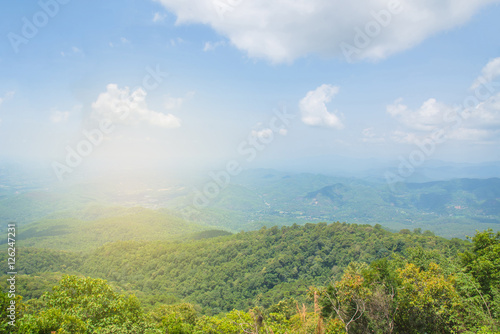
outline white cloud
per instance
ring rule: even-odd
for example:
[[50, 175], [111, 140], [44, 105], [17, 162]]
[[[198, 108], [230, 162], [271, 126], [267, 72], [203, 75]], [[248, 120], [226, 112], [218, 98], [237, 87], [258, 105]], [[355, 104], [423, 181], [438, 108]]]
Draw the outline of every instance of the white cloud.
[[184, 101], [184, 99], [180, 97], [176, 98], [172, 97], [166, 97], [164, 105], [165, 109], [169, 110], [173, 109], [177, 109], [181, 107]]
[[72, 46], [70, 51], [67, 52], [63, 51], [60, 52], [61, 56], [65, 57], [68, 56], [72, 55], [83, 54], [83, 51], [77, 47], [76, 46]]
[[444, 131], [448, 139], [482, 142], [500, 140], [500, 93], [497, 93], [476, 106], [465, 109], [454, 107], [438, 102], [434, 99], [430, 99], [424, 102], [420, 108], [413, 110], [402, 104], [401, 98], [393, 104], [387, 107], [387, 112], [399, 122], [403, 129], [394, 132], [392, 138], [394, 141], [402, 143], [414, 143], [427, 137], [433, 132]]
[[113, 48], [113, 47], [117, 47], [121, 45], [126, 45], [131, 44], [131, 41], [124, 37], [121, 37], [119, 43], [109, 42], [109, 46]]
[[184, 42], [186, 41], [179, 37], [175, 38], [170, 39], [170, 42], [171, 46], [175, 47], [176, 46], [180, 44], [186, 43]]
[[435, 98], [430, 98], [422, 104], [422, 106], [416, 110], [410, 110], [406, 105], [402, 104], [402, 99], [398, 99], [392, 104], [387, 107], [387, 112], [405, 126], [411, 129], [421, 131], [432, 131], [442, 127], [446, 114], [454, 111], [451, 107], [439, 102]]
[[194, 96], [195, 92], [193, 91], [189, 91], [191, 92], [186, 93], [184, 97], [176, 97], [166, 96], [165, 99], [164, 108], [168, 110], [177, 109], [181, 108], [185, 101], [190, 99]]
[[326, 84], [323, 84], [313, 91], [309, 91], [299, 104], [299, 108], [301, 112], [303, 124], [304, 123], [311, 126], [324, 126], [339, 129], [345, 127], [337, 115], [337, 111], [333, 112], [328, 112], [326, 105], [339, 91], [338, 87]]
[[57, 111], [57, 110], [52, 112], [50, 118], [51, 122], [56, 123], [62, 123], [67, 121], [70, 115], [70, 112], [65, 112]]
[[374, 138], [376, 136], [374, 132], [372, 131], [375, 129], [371, 128], [367, 128], [362, 131], [363, 136], [367, 138]]
[[153, 22], [155, 22], [155, 23], [163, 21], [167, 16], [166, 14], [163, 14], [159, 12], [155, 12], [153, 18]]
[[259, 123], [255, 125], [257, 129], [251, 131], [251, 136], [258, 138], [264, 142], [268, 141], [269, 142], [273, 140], [275, 134], [278, 134], [282, 136], [286, 136], [288, 134], [288, 130], [283, 128], [279, 129], [280, 130], [276, 129], [272, 130], [271, 128], [262, 128], [262, 125], [263, 124]]
[[411, 109], [402, 103], [402, 98], [396, 100], [393, 104], [387, 106], [387, 113], [397, 120], [400, 125], [400, 129], [393, 131], [390, 137], [394, 142], [405, 144], [416, 144], [429, 137], [434, 132], [441, 130], [446, 130], [447, 137], [451, 139], [450, 134], [458, 129], [451, 129], [452, 122], [446, 122], [447, 119], [450, 119], [449, 115], [454, 115], [457, 111], [433, 98], [428, 99], [420, 107], [415, 110]]
[[0, 105], [1, 105], [6, 101], [12, 98], [15, 94], [15, 92], [14, 91], [10, 91], [6, 93], [5, 94], [3, 97], [0, 97]]
[[484, 141], [486, 142], [492, 139], [493, 136], [498, 135], [499, 131], [500, 130], [492, 131], [481, 129], [466, 128], [462, 128], [458, 131], [453, 131], [447, 136], [452, 139], [463, 141], [471, 141], [473, 142]]
[[[177, 24], [201, 23], [209, 26], [230, 40], [232, 44], [252, 57], [269, 59], [273, 62], [290, 62], [297, 58], [313, 54], [331, 57], [340, 57], [345, 56], [340, 46], [348, 44], [357, 48], [355, 59], [382, 59], [392, 54], [411, 48], [437, 32], [449, 30], [466, 22], [481, 8], [499, 0], [456, 0], [452, 1], [374, 0], [343, 1], [339, 0], [287, 0], [279, 1], [257, 0], [155, 0], [177, 16]], [[368, 36], [363, 42], [361, 34]]]
[[82, 112], [83, 106], [81, 105], [76, 105], [68, 111], [61, 111], [56, 109], [52, 109], [51, 112], [50, 117], [50, 121], [53, 123], [64, 123], [68, 121], [71, 116]]
[[492, 129], [496, 130], [500, 129], [500, 93], [497, 94], [489, 98], [484, 102], [478, 104], [475, 108], [466, 110], [461, 113], [461, 117], [463, 118], [463, 127], [482, 129]]
[[[500, 93], [486, 101], [473, 108], [465, 110], [460, 110], [437, 102], [433, 99], [428, 100], [418, 109], [414, 111], [402, 108], [402, 105], [392, 106], [388, 106], [388, 113], [391, 108], [395, 109], [399, 108], [404, 110], [404, 113], [393, 114], [403, 127], [403, 130], [394, 131], [392, 139], [400, 143], [415, 143], [422, 140], [430, 135], [439, 131], [443, 131], [448, 139], [467, 141], [488, 141], [500, 139]], [[430, 110], [428, 114], [425, 113]]]
[[397, 130], [392, 133], [391, 138], [394, 141], [398, 143], [407, 144], [414, 144], [418, 143], [422, 140], [421, 139], [425, 137], [424, 135], [418, 135], [414, 133]]
[[209, 41], [205, 43], [203, 50], [204, 52], [216, 50], [215, 49], [218, 47], [226, 45], [226, 43], [225, 41], [211, 42]]
[[500, 76], [500, 57], [499, 57], [490, 61], [482, 70], [481, 76], [478, 77], [474, 82], [471, 87], [471, 89], [475, 89], [486, 83], [489, 83], [496, 79], [496, 78]]
[[267, 129], [257, 130], [252, 130], [251, 135], [257, 138], [264, 139], [269, 139], [273, 138], [273, 131], [269, 128], [265, 128]]
[[362, 136], [361, 141], [367, 143], [380, 143], [385, 142], [385, 138], [382, 137], [377, 135], [374, 130], [374, 128], [367, 128], [362, 131]]
[[108, 119], [115, 123], [133, 124], [146, 123], [153, 126], [157, 126], [167, 128], [175, 128], [180, 127], [181, 123], [180, 119], [171, 114], [165, 114], [150, 110], [147, 105], [145, 99], [147, 93], [140, 88], [132, 92], [128, 87], [121, 89], [115, 84], [108, 84], [106, 92], [100, 94], [98, 98], [92, 105], [93, 113], [93, 117], [100, 119]]

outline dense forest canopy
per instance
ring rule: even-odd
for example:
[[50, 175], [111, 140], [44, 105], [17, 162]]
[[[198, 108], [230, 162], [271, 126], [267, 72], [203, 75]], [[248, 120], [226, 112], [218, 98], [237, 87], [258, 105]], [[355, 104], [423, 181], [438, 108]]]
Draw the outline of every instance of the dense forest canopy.
[[[470, 242], [457, 239], [447, 240], [419, 230], [391, 233], [377, 226], [336, 223], [299, 226], [263, 228], [257, 231], [198, 240], [141, 242], [135, 241], [109, 243], [95, 250], [82, 253], [28, 248], [19, 251], [19, 293], [23, 298], [19, 303], [17, 323], [20, 333], [49, 333], [54, 330], [63, 333], [347, 333], [493, 333], [499, 330], [500, 302], [499, 296], [500, 274], [500, 234], [490, 231], [478, 232]], [[3, 305], [9, 300], [3, 295]]]
[[[290, 174], [267, 170], [255, 170], [241, 174], [204, 208], [191, 208], [192, 193], [180, 184], [160, 191], [168, 206], [147, 208], [136, 198], [154, 199], [156, 190], [153, 185], [116, 197], [113, 192], [100, 192], [97, 199], [92, 196], [95, 189], [80, 186], [68, 187], [63, 193], [32, 190], [0, 197], [0, 211], [5, 219], [14, 216], [23, 223], [16, 224], [16, 297], [2, 294], [3, 313], [16, 301], [16, 328], [4, 316], [0, 331], [7, 333], [84, 333], [482, 333], [494, 333], [499, 331], [499, 234], [494, 230], [476, 231], [469, 240], [464, 240], [466, 231], [496, 224], [498, 217], [498, 179], [480, 180], [469, 179], [399, 184], [391, 192], [378, 182], [310, 174]], [[330, 217], [345, 218], [352, 223], [326, 223]], [[3, 275], [1, 283], [3, 291], [9, 291], [9, 276]], [[4, 239], [0, 247], [6, 251], [9, 246]], [[6, 268], [8, 261], [5, 257], [0, 262]], [[356, 224], [359, 220], [372, 225]], [[24, 213], [19, 205], [29, 208]]]

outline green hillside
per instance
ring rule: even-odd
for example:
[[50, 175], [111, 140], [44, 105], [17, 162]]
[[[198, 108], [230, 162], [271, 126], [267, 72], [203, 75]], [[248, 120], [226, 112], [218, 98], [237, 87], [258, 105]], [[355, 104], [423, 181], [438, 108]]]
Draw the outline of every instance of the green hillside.
[[[206, 194], [203, 190], [207, 184], [215, 181], [208, 179], [201, 183], [198, 179], [188, 181], [159, 179], [129, 184], [112, 180], [92, 181], [39, 189], [27, 189], [0, 197], [0, 220], [14, 221], [21, 226], [38, 221], [47, 216], [52, 219], [67, 218], [82, 220], [91, 219], [88, 207], [143, 207], [174, 215], [188, 221], [234, 232], [255, 230], [265, 226], [300, 224], [324, 221], [347, 221], [360, 224], [379, 224], [394, 231], [419, 228], [432, 231], [438, 235], [449, 238], [455, 237], [463, 238], [474, 233], [476, 229], [483, 230], [489, 228], [498, 230], [500, 226], [500, 179], [459, 179], [419, 183], [398, 183], [391, 187], [385, 183], [370, 182], [360, 179], [336, 177], [317, 174], [297, 174], [258, 169], [245, 171], [231, 179], [231, 183], [221, 188], [216, 196]], [[63, 233], [61, 224], [53, 221], [54, 229]]]
[[[89, 206], [83, 210], [54, 213], [47, 218], [18, 228], [17, 243], [25, 247], [79, 251], [94, 249], [110, 242], [134, 240], [138, 241], [171, 240], [182, 238], [188, 238], [190, 234], [213, 229], [213, 227], [185, 221], [165, 211], [161, 212], [149, 209], [137, 208]], [[5, 244], [6, 240], [2, 240], [0, 244]]]
[[492, 228], [497, 231], [500, 226], [500, 179], [458, 179], [447, 181], [420, 183], [400, 183], [390, 187], [384, 183], [369, 182], [358, 179], [333, 177], [313, 174], [291, 174], [268, 170], [250, 170], [233, 179], [231, 184], [221, 190], [218, 196], [208, 197], [207, 206], [196, 207], [196, 195], [180, 197], [166, 204], [173, 209], [183, 213], [183, 217], [196, 221], [219, 225], [237, 231], [242, 230], [252, 230], [263, 226], [299, 224], [313, 222], [339, 220], [372, 225], [379, 224], [396, 231], [404, 228], [430, 230], [439, 235], [450, 238], [455, 237], [463, 238], [474, 233], [476, 229]]
[[[377, 226], [349, 224], [336, 222], [264, 229], [201, 240], [169, 241], [124, 241], [107, 244], [97, 249], [83, 253], [31, 248], [23, 248], [18, 251], [18, 294], [26, 298], [17, 301], [23, 311], [17, 315], [21, 334], [44, 333], [58, 330], [62, 333], [130, 333], [148, 334], [175, 333], [308, 333], [387, 333], [388, 326], [393, 328], [392, 333], [474, 333], [493, 334], [499, 329], [500, 311], [498, 300], [500, 235], [489, 231], [478, 233], [472, 243], [457, 239], [449, 240], [416, 231], [403, 230], [393, 234]], [[0, 293], [0, 304], [5, 305], [6, 295]], [[4, 275], [2, 286], [5, 292], [7, 279]]]
[[[391, 233], [378, 226], [321, 223], [279, 228], [275, 227], [252, 232], [243, 232], [233, 235], [195, 241], [176, 242], [152, 241], [124, 241], [108, 244], [80, 255], [73, 253], [31, 249], [19, 252], [18, 273], [34, 274], [48, 271], [75, 272], [110, 280], [129, 290], [138, 291], [139, 295], [157, 296], [174, 300], [186, 300], [201, 305], [207, 313], [217, 313], [235, 308], [242, 309], [249, 307], [257, 302], [267, 306], [286, 297], [299, 297], [311, 285], [325, 285], [333, 277], [338, 276], [351, 261], [362, 261], [368, 263], [395, 253], [401, 253], [409, 247], [420, 246], [426, 249], [440, 249], [447, 254], [454, 254], [467, 248], [467, 243], [456, 239], [451, 241], [442, 238], [414, 233]], [[51, 239], [55, 245], [56, 236]]]

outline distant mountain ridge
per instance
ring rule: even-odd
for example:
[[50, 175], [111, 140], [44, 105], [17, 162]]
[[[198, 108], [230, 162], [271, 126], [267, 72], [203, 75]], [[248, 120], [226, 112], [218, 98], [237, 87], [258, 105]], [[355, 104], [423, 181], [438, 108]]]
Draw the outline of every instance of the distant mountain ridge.
[[[388, 186], [385, 182], [349, 177], [340, 177], [321, 174], [283, 172], [270, 169], [251, 169], [231, 178], [229, 183], [218, 187], [216, 196], [208, 196], [203, 206], [196, 205], [196, 196], [203, 195], [206, 185], [216, 182], [209, 177], [192, 179], [169, 179], [158, 176], [124, 182], [120, 176], [119, 182], [112, 178], [103, 178], [91, 181], [59, 184], [50, 187], [19, 190], [14, 192], [7, 186], [0, 193], [0, 219], [15, 222], [22, 226], [47, 218], [51, 219], [66, 218], [80, 219], [86, 207], [94, 205], [128, 207], [142, 207], [176, 216], [184, 220], [235, 232], [258, 229], [264, 226], [302, 224], [309, 222], [343, 221], [362, 224], [380, 224], [393, 231], [418, 228], [432, 231], [442, 236], [463, 238], [467, 235], [472, 235], [476, 229], [483, 230], [487, 228], [500, 229], [500, 178], [478, 179], [465, 178], [423, 182], [403, 182]], [[428, 162], [432, 168], [446, 168], [442, 162]], [[466, 163], [463, 168], [470, 168]]]
[[[419, 228], [428, 229], [447, 237], [464, 237], [468, 234], [472, 235], [476, 229], [500, 228], [500, 178], [480, 179], [459, 179], [418, 183], [397, 183], [393, 189], [386, 184], [351, 178], [334, 177], [318, 174], [294, 174], [262, 169], [245, 172], [236, 178], [203, 208], [194, 210], [193, 218], [204, 216], [207, 222], [218, 221], [221, 225], [234, 230], [242, 229], [249, 230], [266, 225], [287, 225], [293, 223], [304, 223], [310, 221], [333, 221], [337, 220], [356, 223], [380, 224], [394, 230]], [[174, 200], [174, 208], [192, 207], [193, 196], [188, 196]]]

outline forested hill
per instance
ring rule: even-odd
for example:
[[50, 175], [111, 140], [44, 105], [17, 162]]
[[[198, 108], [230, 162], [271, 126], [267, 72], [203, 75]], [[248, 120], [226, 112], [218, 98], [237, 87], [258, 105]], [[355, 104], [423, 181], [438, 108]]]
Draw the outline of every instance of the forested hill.
[[449, 255], [465, 249], [464, 242], [457, 240], [453, 241], [416, 234], [393, 234], [378, 227], [353, 225], [337, 223], [331, 224], [322, 223], [279, 228], [275, 227], [253, 232], [244, 232], [232, 236], [184, 244], [144, 243], [119, 243], [106, 246], [92, 253], [83, 263], [81, 271], [89, 275], [123, 283], [136, 282], [135, 288], [148, 294], [167, 293], [203, 306], [207, 312], [215, 314], [235, 308], [244, 309], [256, 304], [268, 306], [286, 297], [298, 297], [312, 285], [324, 286], [333, 277], [340, 275], [342, 270], [352, 261], [370, 262], [388, 256], [393, 252], [400, 253], [408, 247], [420, 246], [426, 249], [439, 249]]
[[[82, 253], [48, 249], [22, 248], [18, 250], [16, 262], [17, 328], [8, 327], [5, 311], [10, 304], [8, 294], [0, 293], [0, 306], [4, 316], [0, 322], [0, 333], [44, 334], [54, 331], [60, 333], [111, 334], [152, 334], [169, 333], [188, 334], [299, 333], [303, 334], [428, 333], [467, 333], [496, 334], [500, 328], [500, 233], [478, 232], [470, 242], [458, 239], [449, 240], [434, 236], [429, 232], [403, 230], [393, 234], [377, 226], [338, 223], [266, 228], [256, 231], [216, 237], [219, 232], [203, 232], [197, 236], [210, 239], [175, 241], [125, 241], [113, 243]], [[6, 291], [7, 277], [2, 277], [2, 289]]]
[[[418, 183], [397, 183], [389, 185], [385, 183], [371, 182], [365, 180], [312, 174], [293, 174], [270, 170], [249, 170], [232, 179], [230, 184], [222, 188], [216, 197], [204, 192], [196, 192], [180, 196], [169, 202], [171, 209], [183, 211], [183, 217], [189, 220], [217, 225], [235, 231], [257, 229], [264, 225], [285, 225], [337, 220], [361, 224], [378, 224], [395, 231], [418, 228], [432, 231], [438, 235], [450, 238], [454, 237], [463, 238], [467, 235], [473, 235], [476, 229], [483, 230], [489, 228], [498, 230], [500, 219], [500, 179], [458, 179]], [[205, 201], [206, 207], [196, 209], [192, 205], [198, 201]], [[196, 188], [203, 189], [204, 184], [199, 184]]]
[[331, 224], [321, 223], [297, 226], [264, 228], [258, 231], [244, 232], [229, 236], [188, 242], [152, 242], [134, 241], [111, 243], [82, 255], [68, 252], [28, 249], [19, 251], [18, 273], [34, 275], [45, 271], [75, 273], [106, 279], [136, 293], [149, 301], [162, 300], [184, 300], [201, 305], [206, 313], [215, 314], [235, 308], [244, 309], [257, 304], [267, 306], [286, 297], [302, 298], [310, 285], [323, 286], [333, 277], [338, 277], [351, 261], [371, 262], [395, 253], [402, 253], [409, 247], [419, 247], [438, 250], [447, 257], [467, 248], [468, 242], [456, 239], [450, 241], [428, 233], [412, 232], [404, 230], [400, 233], [391, 233], [377, 226], [336, 223]]
[[[144, 217], [154, 215], [153, 220], [172, 220], [172, 214], [183, 220], [235, 232], [256, 230], [264, 226], [278, 226], [337, 220], [360, 224], [379, 224], [394, 231], [419, 228], [432, 231], [438, 235], [448, 238], [473, 235], [476, 229], [483, 230], [490, 228], [497, 231], [500, 224], [500, 178], [480, 179], [457, 179], [419, 183], [406, 182], [391, 184], [360, 179], [303, 173], [297, 174], [265, 169], [245, 170], [226, 184], [221, 184], [216, 196], [205, 190], [217, 183], [211, 177], [174, 180], [159, 178], [144, 183], [124, 182], [115, 179], [83, 180], [77, 183], [63, 184], [52, 187], [19, 189], [13, 186], [0, 184], [0, 220], [17, 222], [18, 227], [29, 228], [32, 223], [39, 224], [30, 236], [42, 236], [46, 233], [58, 233], [75, 232], [74, 227], [93, 220], [129, 215], [130, 208], [148, 208], [158, 212], [144, 212]], [[33, 240], [31, 246], [42, 247], [40, 240]], [[134, 221], [125, 217], [124, 221], [133, 225]], [[121, 239], [110, 237], [105, 241], [116, 241]], [[114, 224], [113, 230], [120, 230], [121, 226]], [[139, 240], [129, 235], [125, 240]], [[47, 228], [41, 225], [48, 220]], [[161, 218], [162, 213], [171, 216]], [[66, 222], [54, 222], [63, 218]]]
[[[18, 228], [18, 241], [25, 247], [41, 248], [76, 251], [85, 251], [96, 248], [110, 242], [133, 240], [149, 241], [158, 240], [172, 240], [191, 238], [197, 233], [214, 229], [215, 227], [189, 222], [175, 216], [164, 210], [160, 211], [137, 207], [128, 208], [124, 207], [109, 207], [93, 205], [78, 211], [59, 212], [40, 220]], [[0, 248], [5, 247], [6, 240], [0, 240]]]

